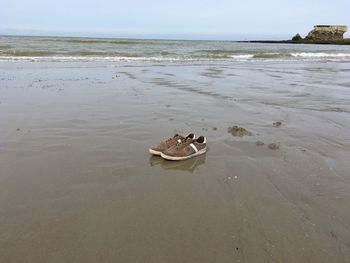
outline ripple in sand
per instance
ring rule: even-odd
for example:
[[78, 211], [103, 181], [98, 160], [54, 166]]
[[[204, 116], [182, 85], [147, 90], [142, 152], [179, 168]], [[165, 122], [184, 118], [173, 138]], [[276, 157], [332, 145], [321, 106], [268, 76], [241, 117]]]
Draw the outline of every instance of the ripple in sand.
[[205, 90], [202, 89], [185, 83], [180, 83], [175, 81], [169, 80], [162, 78], [152, 78], [154, 79], [150, 82], [153, 84], [160, 86], [165, 86], [170, 88], [174, 88], [180, 90], [197, 94], [210, 96], [211, 97], [222, 99], [232, 99], [231, 97], [217, 93]]
[[119, 74], [124, 74], [125, 75], [130, 79], [131, 79], [135, 80], [136, 78], [136, 76], [131, 73], [127, 72], [119, 72]]
[[222, 69], [212, 68], [207, 68], [206, 71], [201, 73], [201, 75], [209, 78], [222, 78], [223, 69], [222, 71]]

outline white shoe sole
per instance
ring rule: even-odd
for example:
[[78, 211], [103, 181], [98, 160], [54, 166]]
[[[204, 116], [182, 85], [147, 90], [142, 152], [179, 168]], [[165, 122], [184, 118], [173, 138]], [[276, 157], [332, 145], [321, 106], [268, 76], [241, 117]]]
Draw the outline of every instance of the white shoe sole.
[[154, 149], [149, 149], [149, 151], [151, 154], [161, 156], [162, 153], [158, 151], [152, 150]]
[[206, 153], [206, 148], [205, 148], [201, 150], [200, 150], [197, 152], [191, 155], [182, 157], [178, 157], [167, 155], [163, 153], [161, 153], [161, 157], [167, 160], [176, 161], [184, 160], [189, 159], [196, 156]]

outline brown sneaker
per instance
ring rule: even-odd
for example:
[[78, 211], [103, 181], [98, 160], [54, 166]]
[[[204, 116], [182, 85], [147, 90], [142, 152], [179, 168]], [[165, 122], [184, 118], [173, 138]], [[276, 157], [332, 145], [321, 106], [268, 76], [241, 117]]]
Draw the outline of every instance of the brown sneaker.
[[149, 150], [150, 153], [154, 155], [158, 155], [160, 156], [162, 152], [186, 140], [187, 139], [195, 139], [195, 135], [192, 133], [189, 134], [189, 135], [185, 137], [178, 134], [176, 134], [172, 137], [164, 141], [160, 142], [159, 146], [151, 147]]
[[201, 135], [198, 139], [194, 139], [188, 138], [180, 143], [169, 148], [161, 153], [161, 157], [168, 160], [185, 160], [205, 153], [206, 151], [206, 138], [202, 136]]

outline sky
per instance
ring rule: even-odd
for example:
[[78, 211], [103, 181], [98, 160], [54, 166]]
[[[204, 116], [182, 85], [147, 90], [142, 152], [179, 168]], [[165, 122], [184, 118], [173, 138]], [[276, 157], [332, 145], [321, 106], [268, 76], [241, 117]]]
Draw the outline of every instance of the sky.
[[312, 29], [314, 24], [344, 24], [350, 26], [350, 0], [243, 0], [239, 1], [231, 0], [150, 0], [146, 1], [138, 0], [55, 0], [0, 0], [0, 34], [31, 35], [76, 36], [105, 37], [185, 39], [211, 39], [234, 40], [263, 39], [288, 39], [299, 32], [303, 37]]

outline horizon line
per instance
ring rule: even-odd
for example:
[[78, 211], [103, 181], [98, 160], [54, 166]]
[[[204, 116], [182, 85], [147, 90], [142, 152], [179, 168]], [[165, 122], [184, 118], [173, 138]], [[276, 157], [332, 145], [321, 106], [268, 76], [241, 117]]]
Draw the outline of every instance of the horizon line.
[[[0, 37], [6, 36], [11, 37], [44, 37], [75, 38], [83, 38], [106, 39], [122, 39], [145, 40], [159, 40], [182, 41], [220, 41], [235, 42], [244, 41], [267, 40], [287, 40], [289, 39], [277, 38], [264, 38], [270, 36], [266, 34], [261, 34], [262, 39], [247, 36], [246, 38], [240, 37], [239, 39], [236, 34], [236, 36], [232, 35], [232, 37], [230, 40], [229, 35], [215, 38], [215, 35], [210, 36], [205, 34], [196, 36], [194, 35], [183, 36], [177, 38], [176, 35], [178, 34], [169, 34], [168, 36], [164, 36], [164, 34], [154, 34], [155, 35], [148, 34], [142, 35], [144, 34], [139, 34], [139, 36], [135, 35], [125, 36], [106, 36], [108, 35], [103, 36], [96, 34], [95, 36], [87, 34], [86, 35], [66, 34], [39, 34], [41, 33], [35, 34], [31, 34], [1, 33], [0, 31]], [[275, 36], [277, 37], [277, 33]], [[155, 36], [159, 35], [159, 37]]]

